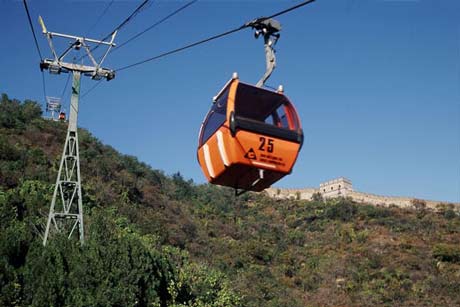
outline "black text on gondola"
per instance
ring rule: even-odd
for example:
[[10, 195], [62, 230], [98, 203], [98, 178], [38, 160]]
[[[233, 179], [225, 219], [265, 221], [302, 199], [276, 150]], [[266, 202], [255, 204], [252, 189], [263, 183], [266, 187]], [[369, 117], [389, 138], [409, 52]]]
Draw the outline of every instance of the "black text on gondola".
[[282, 158], [267, 154], [261, 154], [260, 158], [260, 162], [268, 163], [280, 166], [285, 166], [285, 163], [284, 163]]
[[266, 152], [272, 153], [274, 150], [274, 140], [269, 138], [267, 142], [265, 137], [261, 137], [259, 138], [260, 142], [259, 150], [264, 151], [268, 151]]

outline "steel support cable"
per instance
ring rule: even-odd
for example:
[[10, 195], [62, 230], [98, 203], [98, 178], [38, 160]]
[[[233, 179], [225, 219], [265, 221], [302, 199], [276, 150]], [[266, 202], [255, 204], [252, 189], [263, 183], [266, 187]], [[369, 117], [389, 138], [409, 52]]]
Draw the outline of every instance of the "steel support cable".
[[190, 44], [184, 46], [161, 54], [154, 56], [132, 64], [115, 69], [115, 71], [120, 71], [128, 69], [145, 63], [165, 57], [172, 54], [180, 52], [185, 50], [208, 42], [217, 39], [234, 33], [252, 26], [257, 22], [261, 22], [268, 19], [276, 17], [297, 9], [311, 3], [316, 0], [307, 0], [299, 4], [284, 10], [267, 17], [258, 18], [252, 21], [246, 23], [239, 27], [225, 32]]
[[135, 35], [124, 42], [120, 44], [114, 49], [113, 48], [112, 53], [117, 50], [124, 46], [130, 42], [136, 39], [142, 35], [147, 32], [166, 21], [170, 18], [177, 14], [188, 7], [197, 2], [199, 0], [192, 0], [174, 11], [160, 20], [156, 22], [152, 25], [144, 30]]
[[272, 15], [268, 17], [260, 18], [259, 20], [261, 21], [269, 19], [285, 14], [289, 12], [297, 9], [315, 1], [316, 0], [309, 0], [302, 2], [297, 5], [291, 7], [279, 12]]
[[[70, 79], [70, 78], [72, 74], [70, 73], [68, 73], [67, 79], [63, 90], [61, 96], [62, 97], [63, 97], [68, 86]], [[74, 56], [72, 63], [73, 62], [74, 65], [76, 62], [76, 57]], [[75, 50], [73, 52], [75, 55]]]
[[93, 85], [90, 89], [81, 95], [81, 99], [82, 99], [95, 89], [100, 85], [102, 84], [102, 80], [99, 80], [98, 82]]
[[202, 40], [182, 47], [163, 53], [153, 57], [148, 58], [139, 62], [132, 64], [116, 69], [114, 70], [116, 71], [120, 71], [136, 66], [143, 64], [147, 62], [161, 58], [181, 51], [194, 47], [198, 45], [203, 44], [208, 42], [228, 35], [239, 31], [247, 27], [245, 26], [241, 26], [241, 27], [222, 33]]
[[[177, 14], [191, 5], [198, 1], [199, 0], [194, 0], [187, 3], [174, 11], [149, 27], [137, 34], [118, 46], [117, 48], [112, 50], [117, 50], [121, 48], [123, 46], [136, 39], [148, 31], [159, 25], [167, 20]], [[102, 80], [98, 80], [100, 81], [95, 84], [87, 91], [81, 95], [81, 100], [100, 85]]]
[[68, 73], [67, 79], [63, 90], [61, 94], [61, 97], [63, 97], [67, 88], [68, 84], [70, 79], [71, 73]]
[[102, 18], [107, 12], [114, 2], [116, 0], [111, 0], [98, 17], [96, 21], [86, 32], [87, 33], [91, 31], [100, 21]]
[[[69, 73], [68, 74], [63, 90], [61, 94], [61, 100], [62, 98], [63, 96], [64, 98], [64, 95], [69, 83], [71, 75], [73, 74]], [[73, 59], [73, 63], [75, 64], [76, 60], [75, 56]]]
[[[38, 54], [40, 58], [40, 63], [43, 59], [43, 57], [40, 50], [38, 42], [33, 25], [28, 7], [26, 0], [23, 0], [23, 2], [26, 12], [30, 28], [31, 32], [32, 32], [35, 44]], [[44, 101], [46, 104], [46, 95], [47, 97], [46, 90], [46, 85], [44, 73], [45, 72], [41, 71], [42, 79], [42, 84], [44, 97]]]
[[[114, 34], [115, 32], [119, 30], [123, 27], [137, 15], [140, 11], [150, 0], [144, 0], [127, 18], [110, 33], [102, 39], [100, 40], [103, 41], [104, 41]], [[98, 44], [89, 50], [92, 52], [97, 49], [100, 45], [100, 43]], [[79, 61], [83, 59], [89, 55], [86, 54], [82, 56], [77, 60]]]
[[[297, 5], [267, 17], [259, 18], [245, 24], [239, 27], [234, 29], [208, 38], [173, 50], [166, 52], [139, 62], [116, 69], [116, 71], [124, 70], [151, 61], [182, 51], [196, 46], [225, 36], [234, 33], [251, 26], [255, 21], [261, 21], [279, 16], [286, 13], [299, 8], [315, 1], [316, 0], [307, 0]], [[81, 96], [83, 98], [91, 92], [101, 84], [101, 80], [93, 86]]]
[[38, 55], [39, 53], [40, 60], [43, 60], [43, 57], [40, 50], [35, 32], [31, 19], [30, 13], [28, 7], [26, 0], [23, 0], [23, 3], [27, 14], [28, 20], [30, 26], [31, 32], [32, 32], [35, 43], [35, 45], [37, 49]]
[[[194, 0], [189, 2], [182, 6], [152, 25], [141, 32], [132, 37], [120, 45], [115, 49], [113, 50], [117, 50], [119, 49], [123, 46], [134, 40], [148, 31], [159, 25], [167, 20], [177, 14], [191, 5], [198, 1], [199, 0]], [[102, 80], [98, 80], [100, 81], [95, 84], [87, 91], [81, 95], [81, 99], [82, 99], [94, 90], [100, 85]]]
[[[61, 105], [62, 107], [62, 102], [65, 100], [64, 97], [66, 90], [70, 80], [70, 78], [72, 75], [73, 74], [69, 72], [67, 78], [65, 85], [60, 97], [61, 99]], [[69, 93], [70, 95], [70, 92]], [[65, 108], [64, 109], [65, 111]]]
[[41, 71], [42, 81], [42, 85], [44, 97], [44, 101], [46, 104], [47, 99], [46, 86], [44, 73], [45, 72]]
[[114, 32], [119, 30], [123, 27], [137, 15], [140, 11], [150, 0], [144, 0], [131, 14], [130, 16], [129, 16], [118, 26], [110, 33], [105, 37], [100, 41], [104, 41], [110, 37]]

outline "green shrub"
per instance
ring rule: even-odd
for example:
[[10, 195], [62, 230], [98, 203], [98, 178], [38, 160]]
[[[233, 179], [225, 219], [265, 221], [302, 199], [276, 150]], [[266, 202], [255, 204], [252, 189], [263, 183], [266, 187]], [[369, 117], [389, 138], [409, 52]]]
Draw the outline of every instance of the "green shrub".
[[450, 262], [455, 263], [460, 263], [460, 247], [456, 245], [448, 244], [438, 244], [433, 247], [432, 253], [434, 258], [440, 261]]
[[444, 218], [449, 219], [449, 220], [454, 218], [457, 217], [457, 213], [452, 209], [447, 209], [443, 214]]
[[327, 207], [324, 213], [325, 217], [334, 220], [349, 221], [353, 219], [357, 212], [357, 207], [351, 200], [343, 198], [341, 198], [338, 202]]
[[385, 218], [391, 215], [391, 210], [387, 208], [374, 206], [372, 205], [360, 205], [358, 209], [359, 215], [364, 218], [368, 218], [375, 219]]
[[362, 244], [366, 242], [368, 239], [369, 235], [369, 231], [366, 229], [361, 231], [360, 231], [356, 233], [356, 238], [357, 242]]
[[419, 199], [413, 199], [412, 198], [411, 203], [414, 209], [418, 210], [422, 210], [426, 209], [426, 201]]

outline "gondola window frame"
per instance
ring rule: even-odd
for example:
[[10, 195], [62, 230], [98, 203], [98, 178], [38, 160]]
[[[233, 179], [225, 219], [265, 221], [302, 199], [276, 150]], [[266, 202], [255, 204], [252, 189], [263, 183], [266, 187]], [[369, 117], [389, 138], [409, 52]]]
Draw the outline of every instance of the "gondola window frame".
[[200, 146], [207, 142], [208, 139], [226, 122], [227, 118], [227, 104], [229, 93], [229, 87], [220, 96], [213, 105], [211, 109], [206, 117], [203, 125], [203, 129], [200, 138]]

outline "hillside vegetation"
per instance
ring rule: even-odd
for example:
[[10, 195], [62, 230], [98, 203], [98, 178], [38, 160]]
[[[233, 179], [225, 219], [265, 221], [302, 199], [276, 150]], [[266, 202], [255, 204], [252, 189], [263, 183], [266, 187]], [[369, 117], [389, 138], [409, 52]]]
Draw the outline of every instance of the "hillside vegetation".
[[436, 213], [421, 207], [415, 209], [381, 208], [342, 199], [324, 201], [274, 200], [262, 194], [248, 193], [235, 199], [232, 189], [196, 184], [178, 174], [167, 175], [139, 161], [134, 157], [121, 154], [99, 141], [84, 129], [79, 130], [81, 164], [82, 168], [86, 242], [82, 247], [78, 241], [54, 236], [46, 247], [42, 247], [42, 237], [67, 128], [65, 123], [49, 121], [41, 118], [41, 110], [35, 102], [10, 99], [3, 93], [0, 103], [0, 306], [291, 306], [460, 306], [460, 214], [447, 206]]

